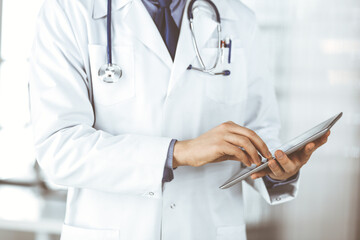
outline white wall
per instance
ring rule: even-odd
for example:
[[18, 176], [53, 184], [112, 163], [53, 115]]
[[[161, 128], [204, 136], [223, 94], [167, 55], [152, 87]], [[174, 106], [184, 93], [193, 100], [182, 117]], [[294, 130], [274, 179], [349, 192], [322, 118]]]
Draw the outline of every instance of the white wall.
[[298, 198], [293, 202], [275, 207], [271, 207], [261, 203], [262, 208], [256, 208], [248, 204], [249, 239], [263, 239], [263, 235], [258, 232], [266, 232], [267, 239], [285, 240], [310, 239], [348, 239], [360, 239], [358, 227], [360, 223], [360, 193], [359, 189], [360, 177], [360, 40], [360, 0], [278, 0], [274, 1], [264, 0], [244, 0], [257, 14], [263, 35], [268, 44], [269, 66], [277, 89], [283, 126], [281, 136], [283, 140], [290, 139], [313, 125], [341, 111], [345, 112], [343, 118], [334, 128], [326, 146], [315, 153], [311, 160], [301, 173], [301, 188]]

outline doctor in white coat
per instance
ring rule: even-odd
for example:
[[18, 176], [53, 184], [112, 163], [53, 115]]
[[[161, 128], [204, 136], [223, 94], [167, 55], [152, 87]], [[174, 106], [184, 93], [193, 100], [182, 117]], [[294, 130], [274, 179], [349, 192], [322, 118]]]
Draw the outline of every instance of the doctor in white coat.
[[[232, 38], [232, 51], [231, 62], [226, 61], [229, 51], [225, 48], [225, 61], [218, 63], [217, 70], [229, 69], [231, 76], [214, 76], [194, 70], [187, 70], [188, 65], [199, 66], [192, 42], [190, 29], [186, 15], [177, 23], [180, 29], [175, 56], [171, 55], [151, 15], [141, 0], [112, 0], [112, 44], [113, 62], [122, 67], [123, 75], [117, 83], [106, 83], [98, 79], [98, 70], [107, 60], [106, 0], [46, 0], [39, 16], [35, 41], [31, 58], [31, 69], [30, 92], [36, 151], [39, 164], [53, 182], [68, 187], [67, 207], [62, 233], [62, 240], [122, 239], [127, 240], [196, 240], [246, 239], [243, 204], [242, 185], [238, 184], [226, 190], [219, 189], [220, 185], [246, 165], [259, 163], [258, 152], [266, 158], [272, 158], [268, 150], [278, 146], [279, 119], [273, 86], [263, 70], [261, 52], [257, 39], [255, 15], [238, 0], [213, 0], [221, 15], [223, 36]], [[270, 159], [270, 169], [254, 175], [246, 181], [262, 195], [269, 204], [277, 204], [293, 199], [298, 189], [298, 170], [309, 158], [312, 152], [326, 141], [328, 135], [290, 156], [275, 152], [279, 162]], [[196, 23], [196, 36], [201, 54], [207, 65], [211, 64], [217, 56], [216, 24], [212, 10], [198, 8], [193, 12]], [[186, 9], [190, 1], [182, 0], [182, 8]], [[164, 180], [165, 174], [171, 177]]]

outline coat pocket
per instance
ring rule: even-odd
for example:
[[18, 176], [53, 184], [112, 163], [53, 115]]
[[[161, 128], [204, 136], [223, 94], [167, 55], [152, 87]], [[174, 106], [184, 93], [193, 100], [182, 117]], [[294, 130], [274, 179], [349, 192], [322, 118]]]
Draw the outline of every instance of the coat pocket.
[[88, 228], [76, 227], [65, 224], [63, 224], [61, 236], [60, 240], [79, 240], [83, 239], [90, 240], [119, 240], [119, 230], [111, 229], [96, 229]]
[[[202, 75], [203, 80], [206, 81], [206, 96], [212, 100], [216, 102], [230, 105], [237, 104], [244, 101], [247, 96], [247, 71], [246, 60], [243, 48], [233, 48], [231, 55], [231, 63], [228, 62], [229, 49], [225, 48], [224, 53], [223, 62], [219, 61], [216, 68], [213, 72], [221, 72], [225, 70], [229, 70], [232, 73], [228, 76], [218, 75], [211, 75], [204, 73]], [[218, 48], [203, 48], [202, 51], [202, 56], [205, 62], [207, 62], [207, 66], [212, 66], [217, 56]]]
[[122, 75], [118, 82], [114, 83], [106, 83], [99, 79], [98, 74], [100, 67], [107, 63], [107, 47], [102, 45], [88, 45], [90, 62], [91, 74], [91, 78], [95, 103], [103, 105], [112, 105], [131, 98], [135, 96], [134, 64], [134, 55], [133, 48], [130, 44], [126, 44], [119, 46], [114, 46], [112, 49], [113, 56], [112, 63], [118, 65], [122, 70]]
[[217, 228], [217, 240], [246, 240], [246, 229], [245, 224], [236, 226], [231, 226], [221, 227]]

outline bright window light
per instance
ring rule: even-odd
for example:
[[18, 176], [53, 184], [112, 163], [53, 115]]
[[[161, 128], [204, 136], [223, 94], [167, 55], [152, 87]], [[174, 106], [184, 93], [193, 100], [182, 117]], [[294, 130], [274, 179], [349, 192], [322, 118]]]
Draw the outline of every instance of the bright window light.
[[34, 175], [33, 166], [35, 157], [32, 140], [32, 132], [30, 124], [29, 104], [28, 95], [28, 58], [32, 44], [32, 39], [34, 38], [35, 24], [38, 12], [42, 4], [43, 0], [22, 0], [18, 1], [8, 0], [3, 0], [1, 35], [1, 45], [0, 84], [0, 179], [8, 179], [27, 180], [32, 179]]

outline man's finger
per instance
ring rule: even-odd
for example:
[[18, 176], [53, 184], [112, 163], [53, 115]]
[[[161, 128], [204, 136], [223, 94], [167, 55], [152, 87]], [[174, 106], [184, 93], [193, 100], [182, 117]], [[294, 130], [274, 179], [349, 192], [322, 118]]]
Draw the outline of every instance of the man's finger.
[[251, 166], [251, 158], [242, 150], [238, 147], [230, 143], [226, 143], [221, 146], [223, 154], [226, 155], [231, 155], [236, 157], [236, 159], [231, 159], [233, 160], [237, 160], [243, 162], [247, 167]]
[[296, 165], [293, 161], [291, 161], [285, 153], [280, 150], [277, 150], [275, 153], [275, 155], [276, 159], [284, 171], [288, 173], [292, 173], [292, 172], [296, 171], [297, 166]]
[[330, 130], [326, 133], [320, 138], [314, 141], [315, 145], [315, 149], [313, 150], [315, 150], [327, 142], [327, 140], [330, 134]]
[[313, 152], [314, 152], [316, 148], [316, 144], [313, 142], [309, 143], [305, 146], [303, 153], [304, 152], [306, 158], [309, 158]]
[[[217, 160], [212, 161], [214, 162], [212, 163], [225, 161], [227, 160], [236, 161], [243, 162], [244, 160], [245, 159], [241, 159], [233, 155], [225, 155], [221, 157], [216, 159]], [[252, 158], [245, 152], [244, 152], [248, 159]]]
[[310, 158], [313, 152], [318, 148], [327, 142], [328, 136], [330, 135], [330, 131], [327, 132], [327, 133], [320, 138], [314, 141], [307, 144], [300, 150], [292, 154], [291, 153], [291, 158], [293, 161], [294, 162], [299, 163], [302, 165], [306, 164], [306, 163]]
[[[329, 131], [323, 135], [323, 136], [316, 140], [307, 144], [304, 149], [305, 153], [308, 157], [309, 156], [318, 148], [327, 142], [328, 136], [330, 135], [330, 131]], [[310, 145], [309, 147], [309, 144], [314, 144], [314, 146]]]
[[260, 178], [265, 176], [273, 172], [268, 168], [265, 169], [251, 175], [251, 178], [254, 179]]
[[228, 131], [233, 133], [245, 136], [250, 139], [250, 140], [263, 157], [270, 159], [272, 156], [267, 146], [261, 138], [253, 131], [244, 127], [242, 127], [232, 122], [229, 122], [225, 123], [225, 127], [226, 127]]
[[236, 146], [239, 146], [243, 148], [251, 157], [251, 162], [257, 165], [261, 164], [261, 160], [260, 159], [257, 151], [255, 147], [249, 139], [243, 136], [241, 136], [237, 134], [231, 133], [229, 133], [224, 136], [224, 140]]
[[269, 167], [272, 172], [275, 176], [279, 177], [284, 174], [284, 172], [280, 166], [276, 161], [276, 160], [273, 159], [269, 161]]
[[312, 154], [316, 149], [316, 144], [313, 142], [309, 142], [311, 143], [306, 144], [304, 148], [299, 152], [297, 154], [297, 158], [299, 163], [303, 165], [309, 160]]

